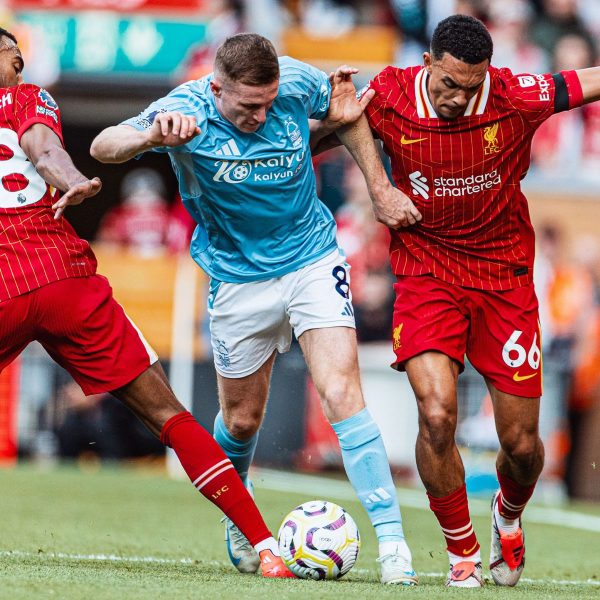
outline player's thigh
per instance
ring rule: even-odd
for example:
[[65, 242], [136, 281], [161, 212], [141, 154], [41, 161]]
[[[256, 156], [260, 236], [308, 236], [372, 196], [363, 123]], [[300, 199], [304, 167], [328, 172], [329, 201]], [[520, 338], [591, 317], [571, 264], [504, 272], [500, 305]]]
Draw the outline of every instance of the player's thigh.
[[112, 295], [112, 290], [106, 278], [96, 275], [88, 277], [66, 279], [42, 287], [36, 297], [37, 311], [40, 316], [36, 337], [54, 360], [66, 369], [79, 384], [86, 394], [106, 392], [120, 388], [131, 382], [158, 360], [157, 355]]
[[338, 249], [316, 262], [284, 276], [281, 279], [290, 322], [297, 337], [300, 338], [304, 332], [312, 329], [335, 328], [355, 328], [355, 323], [350, 286], [350, 266]]
[[[441, 353], [458, 364], [461, 371], [464, 367], [464, 356], [466, 351], [469, 317], [463, 302], [463, 289], [458, 286], [454, 286], [431, 276], [420, 276], [414, 277], [398, 276], [394, 288], [396, 296], [395, 300], [392, 325], [392, 342], [396, 360], [391, 366], [399, 370], [404, 370], [408, 361], [425, 353]], [[430, 371], [428, 360], [425, 365], [418, 370]], [[445, 361], [449, 366], [452, 362]], [[414, 380], [415, 385], [420, 381]]]
[[526, 398], [538, 398], [542, 392], [542, 362], [538, 305], [533, 285], [500, 292], [472, 291], [470, 301], [472, 311], [467, 356], [473, 365], [495, 389], [506, 394]]
[[124, 386], [112, 391], [113, 395], [126, 405], [148, 428], [155, 436], [160, 437], [163, 426], [172, 417], [186, 410], [176, 398], [170, 386], [166, 376], [159, 362], [156, 362]]
[[298, 338], [313, 381], [322, 400], [324, 410], [327, 417], [331, 422], [338, 422], [350, 417], [363, 409], [365, 405], [361, 388], [358, 364], [356, 334], [355, 329], [348, 327], [332, 327], [311, 329], [307, 330]]
[[285, 311], [282, 295], [280, 278], [266, 281], [236, 284], [212, 281], [208, 307], [210, 321], [211, 341], [216, 372], [225, 378], [244, 378], [256, 372], [265, 364], [275, 351], [286, 352], [290, 347], [292, 335], [291, 327]]
[[0, 302], [0, 372], [14, 360], [34, 338], [34, 333], [36, 317], [31, 308], [31, 298], [35, 291]]
[[271, 374], [276, 354], [274, 350], [272, 355], [252, 374], [239, 378], [229, 378], [217, 373], [217, 378], [219, 401], [225, 424], [230, 432], [253, 430], [256, 425], [261, 423], [265, 413], [268, 396]]

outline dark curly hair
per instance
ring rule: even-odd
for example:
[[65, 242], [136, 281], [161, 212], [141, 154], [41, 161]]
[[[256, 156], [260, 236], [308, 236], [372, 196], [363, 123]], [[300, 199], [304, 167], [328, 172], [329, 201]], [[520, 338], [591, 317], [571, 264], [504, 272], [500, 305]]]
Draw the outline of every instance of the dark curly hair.
[[441, 60], [444, 53], [448, 53], [455, 58], [468, 64], [479, 64], [486, 59], [490, 61], [493, 53], [493, 43], [490, 33], [481, 21], [471, 16], [457, 14], [440, 21], [433, 34], [431, 41], [431, 54], [435, 60]]
[[0, 38], [5, 37], [9, 38], [10, 39], [16, 44], [18, 43], [16, 37], [11, 33], [5, 29], [0, 27]]

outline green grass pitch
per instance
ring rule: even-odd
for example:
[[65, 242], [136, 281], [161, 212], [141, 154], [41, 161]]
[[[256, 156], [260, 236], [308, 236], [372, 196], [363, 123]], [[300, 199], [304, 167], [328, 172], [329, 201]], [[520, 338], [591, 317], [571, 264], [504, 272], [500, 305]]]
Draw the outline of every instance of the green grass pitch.
[[[482, 590], [445, 590], [442, 575], [447, 569], [442, 537], [430, 511], [404, 507], [403, 512], [405, 528], [422, 584], [416, 588], [384, 587], [378, 583], [377, 544], [363, 509], [356, 500], [335, 498], [340, 482], [332, 483], [332, 494], [326, 498], [342, 504], [356, 519], [364, 541], [357, 566], [339, 582], [319, 582], [295, 580], [269, 581], [256, 576], [239, 575], [228, 562], [219, 511], [193, 490], [189, 482], [171, 480], [159, 472], [123, 468], [86, 472], [73, 468], [41, 470], [30, 465], [0, 472], [0, 599], [31, 600], [54, 598], [62, 600], [148, 599], [261, 599], [265, 598], [372, 599], [395, 597], [426, 599], [461, 597], [488, 599], [600, 599], [600, 533], [548, 524], [526, 524], [527, 562], [523, 580], [516, 589], [505, 589], [489, 584]], [[276, 531], [284, 515], [299, 503], [320, 496], [327, 486], [286, 493], [265, 485], [259, 470], [255, 478], [257, 501], [271, 528]], [[489, 517], [473, 518], [485, 557], [489, 549]], [[600, 517], [600, 507], [585, 507], [593, 519]]]

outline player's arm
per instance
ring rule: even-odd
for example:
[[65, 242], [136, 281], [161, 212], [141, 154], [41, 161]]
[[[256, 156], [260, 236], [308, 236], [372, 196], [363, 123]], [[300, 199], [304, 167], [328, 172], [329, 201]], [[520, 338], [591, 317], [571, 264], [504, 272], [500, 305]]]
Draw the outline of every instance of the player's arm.
[[91, 156], [103, 163], [120, 163], [125, 162], [146, 151], [159, 147], [177, 147], [187, 143], [201, 132], [194, 117], [178, 112], [165, 112], [156, 114], [152, 126], [146, 129], [139, 130], [129, 125], [123, 124], [109, 127], [105, 129], [93, 140], [90, 150]]
[[336, 135], [334, 130], [330, 128], [322, 121], [311, 119], [309, 121], [311, 155], [315, 156], [321, 153], [341, 145], [340, 141]]
[[406, 227], [414, 224], [421, 220], [422, 216], [409, 197], [400, 190], [392, 186], [382, 163], [366, 117], [362, 115], [358, 120], [350, 125], [344, 126], [337, 130], [336, 135], [349, 151], [359, 166], [365, 178], [370, 196], [372, 200], [376, 219], [391, 228]]
[[40, 175], [48, 184], [65, 193], [53, 207], [55, 211], [55, 218], [59, 218], [64, 210], [69, 205], [80, 204], [85, 199], [96, 195], [101, 190], [101, 181], [97, 176], [90, 180], [76, 168], [70, 156], [63, 147], [60, 139], [57, 134], [44, 124], [35, 123], [22, 134], [20, 144], [23, 150]]
[[585, 104], [600, 100], [600, 67], [593, 67], [591, 68], [576, 70], [582, 89], [583, 97], [583, 103]]
[[328, 111], [326, 117], [321, 120], [310, 120], [309, 124], [310, 130], [310, 141], [311, 153], [315, 155], [332, 148], [340, 145], [340, 142], [333, 133], [342, 126], [351, 124], [361, 117], [365, 109], [375, 94], [374, 90], [369, 89], [357, 99], [356, 90], [351, 77], [359, 71], [355, 68], [343, 64], [328, 76], [331, 87], [331, 93]]

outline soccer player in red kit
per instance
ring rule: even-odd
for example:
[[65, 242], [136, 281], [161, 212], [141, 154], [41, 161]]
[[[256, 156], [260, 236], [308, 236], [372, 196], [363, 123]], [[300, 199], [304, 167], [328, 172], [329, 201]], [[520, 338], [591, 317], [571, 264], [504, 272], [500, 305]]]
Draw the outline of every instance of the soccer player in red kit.
[[237, 524], [260, 555], [263, 577], [293, 577], [280, 559], [276, 543], [230, 461], [210, 435], [176, 399], [154, 352], [115, 300], [107, 280], [96, 274], [96, 260], [87, 242], [79, 238], [61, 215], [66, 207], [96, 195], [102, 187], [99, 178], [88, 179], [78, 171], [63, 146], [59, 108], [48, 91], [22, 81], [23, 60], [14, 35], [0, 28], [0, 371], [7, 365], [33, 340], [39, 341], [55, 361], [65, 368], [88, 394], [110, 391], [136, 414], [154, 435], [174, 450], [195, 487]]
[[[438, 24], [422, 66], [405, 69], [387, 67], [368, 84], [376, 93], [366, 110], [368, 124], [380, 139], [391, 160], [393, 181], [407, 196], [398, 204], [373, 204], [377, 218], [391, 228], [390, 264], [397, 277], [393, 327], [394, 368], [406, 371], [416, 396], [419, 413], [419, 431], [416, 448], [417, 465], [433, 510], [445, 536], [450, 563], [447, 586], [478, 587], [483, 583], [479, 544], [470, 520], [462, 461], [455, 443], [457, 416], [457, 379], [464, 366], [465, 354], [485, 380], [493, 402], [500, 447], [496, 464], [500, 487], [492, 500], [492, 540], [489, 568], [497, 585], [515, 585], [523, 571], [525, 550], [521, 516], [543, 467], [544, 449], [537, 430], [542, 381], [538, 304], [533, 285], [534, 235], [520, 181], [528, 171], [531, 141], [537, 127], [552, 115], [600, 99], [600, 68], [545, 74], [513, 74], [507, 69], [490, 67], [494, 43], [483, 23], [469, 16], [453, 15]], [[361, 161], [371, 163], [370, 188], [383, 176], [365, 119], [337, 136], [355, 135], [364, 141]], [[315, 126], [313, 143], [317, 151], [329, 144]]]

